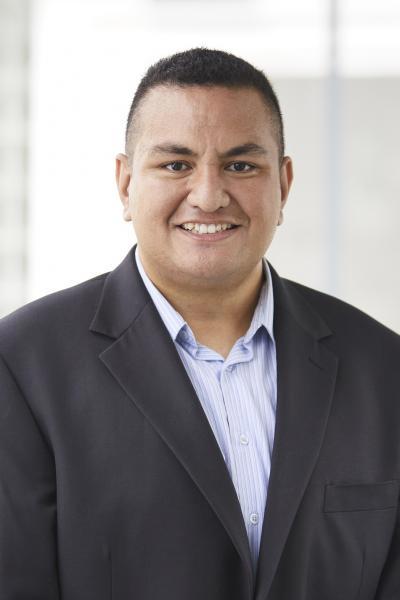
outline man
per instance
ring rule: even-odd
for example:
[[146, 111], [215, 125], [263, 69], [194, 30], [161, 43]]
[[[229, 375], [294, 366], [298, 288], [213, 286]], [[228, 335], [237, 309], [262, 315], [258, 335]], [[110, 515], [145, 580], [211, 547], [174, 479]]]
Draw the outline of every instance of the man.
[[278, 101], [265, 75], [241, 59], [223, 52], [196, 48], [162, 60], [148, 70], [136, 93], [127, 124], [126, 154], [117, 156], [116, 178], [126, 221], [132, 220], [139, 243], [113, 272], [33, 302], [3, 319], [0, 325], [1, 384], [0, 419], [0, 598], [4, 600], [392, 600], [400, 598], [400, 540], [399, 495], [400, 469], [399, 337], [358, 310], [334, 298], [283, 279], [263, 259], [283, 212], [292, 179], [292, 162], [284, 153], [283, 127]]

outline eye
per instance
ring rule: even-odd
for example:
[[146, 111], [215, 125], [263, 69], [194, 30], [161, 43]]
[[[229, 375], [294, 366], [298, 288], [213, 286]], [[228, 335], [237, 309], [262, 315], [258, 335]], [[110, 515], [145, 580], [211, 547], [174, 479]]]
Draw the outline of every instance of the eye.
[[228, 170], [239, 173], [249, 172], [255, 168], [255, 166], [251, 164], [244, 162], [234, 162], [227, 167], [227, 171]]
[[175, 172], [181, 172], [188, 169], [189, 167], [184, 163], [180, 161], [174, 161], [163, 166], [167, 169], [167, 170]]

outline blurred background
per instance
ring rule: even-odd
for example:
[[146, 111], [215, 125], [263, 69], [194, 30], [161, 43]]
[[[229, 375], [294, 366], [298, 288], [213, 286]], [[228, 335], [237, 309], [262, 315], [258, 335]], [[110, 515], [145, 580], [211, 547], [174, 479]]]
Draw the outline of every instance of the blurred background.
[[115, 268], [135, 241], [132, 226], [122, 220], [122, 212], [114, 181], [114, 157], [124, 149], [125, 122], [134, 90], [148, 66], [160, 57], [198, 45], [230, 51], [252, 62], [269, 76], [280, 99], [285, 123], [287, 152], [294, 160], [295, 181], [285, 212], [285, 224], [279, 229], [267, 257], [280, 274], [347, 300], [395, 330], [400, 331], [400, 197], [400, 1], [394, 0], [153, 0], [0, 0], [0, 317], [30, 300]]

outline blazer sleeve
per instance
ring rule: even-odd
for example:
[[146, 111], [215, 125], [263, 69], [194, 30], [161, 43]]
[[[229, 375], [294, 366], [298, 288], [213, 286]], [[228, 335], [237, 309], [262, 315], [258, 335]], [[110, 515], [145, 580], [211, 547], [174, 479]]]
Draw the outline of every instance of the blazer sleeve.
[[5, 600], [60, 600], [59, 591], [56, 548], [56, 486], [54, 458], [13, 376], [0, 356], [0, 599]]
[[375, 596], [375, 600], [395, 600], [400, 598], [400, 504], [397, 511], [397, 519], [396, 526], [386, 562], [379, 583], [377, 592]]

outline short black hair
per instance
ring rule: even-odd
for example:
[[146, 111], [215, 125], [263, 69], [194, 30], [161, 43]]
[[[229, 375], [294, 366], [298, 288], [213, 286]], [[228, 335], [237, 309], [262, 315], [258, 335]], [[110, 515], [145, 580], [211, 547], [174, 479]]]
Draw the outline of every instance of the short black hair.
[[280, 161], [284, 156], [284, 135], [282, 115], [277, 97], [266, 75], [246, 61], [232, 54], [222, 51], [199, 47], [174, 54], [158, 61], [149, 68], [137, 87], [130, 109], [127, 121], [125, 138], [126, 146], [126, 152], [128, 153], [130, 136], [135, 114], [141, 101], [150, 89], [160, 85], [184, 87], [193, 85], [208, 86], [218, 86], [234, 88], [254, 88], [260, 92], [270, 113], [276, 134]]

